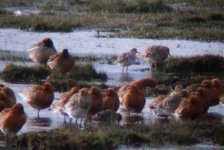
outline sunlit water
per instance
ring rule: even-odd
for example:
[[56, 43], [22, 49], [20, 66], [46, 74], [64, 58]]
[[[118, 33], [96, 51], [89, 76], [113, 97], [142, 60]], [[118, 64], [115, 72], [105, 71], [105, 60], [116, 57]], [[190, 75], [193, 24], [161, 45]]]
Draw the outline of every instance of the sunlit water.
[[[141, 52], [149, 46], [153, 44], [161, 44], [169, 47], [173, 56], [188, 56], [205, 54], [209, 53], [223, 55], [224, 43], [218, 42], [204, 42], [180, 40], [153, 40], [149, 39], [111, 38], [96, 38], [96, 32], [92, 30], [88, 31], [76, 31], [69, 33], [60, 33], [42, 32], [44, 33], [29, 32], [13, 29], [0, 29], [0, 49], [14, 51], [23, 55], [27, 56], [26, 50], [29, 46], [45, 37], [51, 37], [54, 42], [55, 46], [59, 51], [63, 48], [68, 48], [73, 54], [90, 55], [98, 56], [103, 55], [119, 54], [128, 50], [133, 47], [136, 47]], [[64, 125], [64, 117], [59, 114], [54, 114], [50, 109], [41, 110], [39, 120], [37, 117], [37, 111], [30, 107], [18, 94], [22, 92], [27, 87], [32, 85], [20, 84], [16, 84], [4, 83], [15, 91], [18, 102], [22, 103], [28, 118], [26, 123], [18, 134], [31, 131], [44, 131]], [[134, 65], [130, 66], [128, 72], [121, 72], [122, 67], [114, 64], [103, 64], [96, 62], [94, 66], [98, 72], [106, 72], [109, 79], [106, 83], [107, 85], [118, 86], [134, 80], [152, 76], [150, 71], [140, 71], [141, 68], [147, 68], [149, 64], [142, 62], [141, 65]], [[146, 104], [141, 114], [137, 117], [134, 115], [129, 116], [125, 113], [119, 110], [123, 118], [121, 124], [137, 122], [142, 122], [146, 124], [156, 121], [155, 119], [147, 107], [153, 97], [147, 97]], [[223, 106], [217, 105], [209, 109], [208, 117], [218, 119], [223, 122], [224, 114]], [[184, 147], [172, 146], [152, 148], [153, 149], [204, 149], [206, 146], [210, 149], [220, 149], [221, 147], [214, 145], [199, 144], [192, 147]], [[0, 62], [0, 71], [5, 65], [5, 62]], [[55, 103], [59, 93], [55, 92]], [[132, 149], [129, 147], [124, 147], [120, 147], [120, 149]], [[25, 63], [25, 65], [32, 65], [32, 63]], [[12, 62], [6, 62], [7, 64]]]

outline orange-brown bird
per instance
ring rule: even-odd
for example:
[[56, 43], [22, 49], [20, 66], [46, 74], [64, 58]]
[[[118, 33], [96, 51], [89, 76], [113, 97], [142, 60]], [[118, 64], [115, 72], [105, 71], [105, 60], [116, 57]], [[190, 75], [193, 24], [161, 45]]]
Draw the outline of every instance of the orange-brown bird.
[[118, 91], [118, 96], [119, 94], [121, 104], [123, 104], [123, 95], [127, 92], [125, 91], [129, 88], [128, 87], [133, 85], [138, 87], [140, 91], [141, 89], [142, 93], [146, 87], [148, 87], [152, 88], [156, 86], [156, 82], [155, 79], [148, 77], [149, 78], [145, 78], [134, 81], [128, 84], [122, 86]]
[[70, 54], [69, 55], [68, 49], [63, 49], [62, 52], [58, 53], [55, 54], [51, 56], [47, 64], [48, 64], [48, 65], [51, 69], [52, 71], [61, 73], [65, 73], [69, 71], [73, 66], [74, 64], [74, 60]]
[[39, 110], [37, 115], [39, 118], [39, 111], [42, 109], [48, 108], [52, 103], [54, 98], [54, 92], [50, 83], [46, 82], [41, 85], [34, 85], [25, 89], [20, 95], [25, 98], [28, 104], [35, 109]]
[[119, 98], [117, 92], [112, 88], [108, 88], [104, 91], [103, 98], [102, 110], [111, 110], [116, 112], [118, 110], [120, 102], [119, 103]]
[[41, 64], [46, 64], [50, 56], [56, 53], [57, 52], [54, 46], [53, 41], [49, 38], [44, 38], [43, 40], [39, 42], [34, 44], [28, 49], [29, 55], [30, 58], [35, 62]]
[[137, 113], [137, 114], [141, 112], [144, 107], [145, 103], [145, 98], [144, 94], [140, 89], [140, 88], [135, 85], [130, 85], [125, 92], [122, 99], [123, 99], [123, 104], [125, 108], [129, 113], [129, 115], [131, 111], [132, 112]]
[[4, 109], [0, 114], [0, 127], [2, 132], [6, 134], [6, 135], [11, 133], [14, 134], [15, 134], [22, 128], [26, 121], [26, 115], [23, 108], [23, 105], [19, 103], [17, 103], [11, 108]]
[[204, 114], [204, 108], [205, 108], [203, 104], [199, 101], [201, 101], [199, 97], [193, 95], [188, 98], [181, 101], [181, 102], [177, 108], [174, 113], [174, 117], [175, 116], [179, 119], [195, 119], [199, 117]]
[[11, 88], [4, 86], [5, 87], [0, 87], [0, 91], [4, 92], [10, 99], [10, 102], [11, 106], [15, 104], [16, 104], [16, 97], [14, 92]]
[[92, 104], [88, 112], [88, 116], [91, 120], [91, 116], [92, 116], [102, 110], [102, 107], [103, 101], [101, 92], [99, 88], [95, 86], [91, 86], [93, 87], [90, 87], [88, 92], [92, 99]]

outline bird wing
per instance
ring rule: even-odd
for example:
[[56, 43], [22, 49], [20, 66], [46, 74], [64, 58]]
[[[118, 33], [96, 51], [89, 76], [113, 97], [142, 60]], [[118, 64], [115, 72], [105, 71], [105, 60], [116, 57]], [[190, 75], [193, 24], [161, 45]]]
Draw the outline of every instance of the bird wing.
[[129, 55], [129, 53], [124, 53], [120, 55], [115, 62], [118, 63], [120, 63], [128, 59]]
[[27, 51], [34, 51], [38, 49], [39, 49], [39, 48], [44, 46], [44, 43], [43, 42], [39, 42], [37, 43], [36, 43], [30, 46]]

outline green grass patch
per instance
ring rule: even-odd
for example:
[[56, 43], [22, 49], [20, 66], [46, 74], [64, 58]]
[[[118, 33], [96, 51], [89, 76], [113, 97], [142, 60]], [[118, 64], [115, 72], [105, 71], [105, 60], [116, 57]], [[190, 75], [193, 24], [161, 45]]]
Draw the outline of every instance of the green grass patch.
[[45, 149], [109, 149], [116, 149], [120, 146], [126, 145], [134, 147], [138, 147], [145, 146], [143, 147], [157, 146], [161, 146], [169, 144], [177, 145], [191, 145], [208, 141], [212, 141], [214, 145], [215, 144], [224, 145], [224, 125], [216, 120], [212, 120], [203, 119], [191, 121], [192, 120], [187, 120], [183, 122], [174, 121], [162, 122], [157, 122], [147, 126], [143, 125], [115, 126], [105, 126], [95, 127], [89, 126], [82, 130], [81, 130], [76, 127], [67, 126], [66, 128], [55, 129], [48, 132], [28, 133], [23, 134], [12, 139], [9, 146], [11, 148], [27, 148], [31, 147], [35, 149], [39, 149], [41, 147]]
[[224, 71], [224, 58], [220, 56], [212, 55], [203, 55], [205, 56], [201, 56], [183, 57], [175, 57], [167, 59], [164, 64], [164, 68], [165, 72], [170, 72], [180, 74], [199, 74], [208, 73], [212, 74], [213, 73], [218, 74]]
[[172, 8], [165, 4], [163, 1], [159, 0], [154, 1], [150, 2], [146, 0], [138, 0], [140, 1], [131, 2], [125, 1], [121, 1], [109, 2], [97, 1], [94, 3], [90, 4], [90, 11], [96, 12], [102, 11], [106, 11], [116, 13], [154, 13], [161, 13], [168, 12], [172, 11]]
[[7, 64], [9, 65], [6, 65], [2, 72], [0, 74], [1, 79], [2, 79], [7, 82], [18, 83], [40, 83], [41, 81], [42, 80], [47, 78], [47, 77], [50, 73], [50, 69], [46, 67], [38, 66], [31, 67], [27, 66], [22, 66], [11, 64]]
[[5, 61], [20, 62], [29, 62], [32, 60], [30, 59], [25, 56], [15, 54], [14, 55], [12, 51], [6, 51], [8, 50], [4, 51], [6, 50], [0, 50], [0, 60]]
[[147, 38], [171, 38], [200, 40], [213, 41], [224, 41], [224, 15], [221, 7], [224, 5], [223, 1], [219, 0], [215, 0], [215, 3], [210, 0], [206, 1], [202, 0], [196, 1], [178, 0], [152, 0], [154, 1], [146, 0], [123, 0], [119, 1], [109, 0], [105, 1], [99, 0], [95, 1], [85, 0], [69, 0], [63, 3], [50, 0], [47, 2], [43, 1], [23, 0], [17, 2], [16, 0], [8, 1], [4, 0], [0, 2], [0, 7], [15, 6], [35, 6], [43, 11], [38, 15], [32, 15], [16, 16], [12, 14], [4, 13], [4, 10], [0, 15], [0, 27], [5, 28], [17, 28], [32, 31], [70, 32], [74, 29], [86, 28], [108, 31], [123, 31], [114, 36], [124, 37]]
[[55, 90], [60, 91], [64, 91], [69, 89], [75, 85], [82, 87], [90, 86], [94, 84], [94, 85], [98, 85], [101, 87], [105, 87], [107, 86], [103, 83], [106, 81], [107, 77], [105, 73], [97, 73], [91, 64], [81, 64], [83, 65], [76, 64], [71, 70], [71, 71], [63, 75], [56, 73], [58, 74], [52, 74], [50, 68], [46, 66], [23, 66], [12, 64], [8, 64], [10, 65], [6, 65], [6, 66], [0, 74], [1, 79], [7, 82], [16, 83], [27, 83], [25, 84], [32, 83], [42, 83], [47, 80], [52, 83], [53, 86]]

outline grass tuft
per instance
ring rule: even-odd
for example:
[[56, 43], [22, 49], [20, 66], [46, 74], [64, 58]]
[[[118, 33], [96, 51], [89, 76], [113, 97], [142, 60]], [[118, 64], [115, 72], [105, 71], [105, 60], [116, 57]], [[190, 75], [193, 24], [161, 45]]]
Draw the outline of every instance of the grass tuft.
[[[165, 67], [164, 66], [165, 72], [171, 72], [181, 74], [187, 74], [191, 73], [195, 74], [210, 73], [215, 73], [217, 74], [223, 71], [224, 67], [224, 58], [220, 56], [212, 55], [206, 55], [202, 56], [195, 56], [187, 58], [180, 57], [172, 58], [169, 59], [164, 63]], [[184, 70], [183, 68], [184, 66]]]
[[161, 13], [168, 12], [172, 11], [172, 8], [167, 5], [162, 1], [161, 0], [157, 0], [150, 2], [146, 0], [139, 0], [134, 3], [132, 2], [122, 1], [118, 1], [107, 3], [103, 3], [102, 1], [98, 1], [90, 5], [90, 10], [94, 12], [105, 11], [116, 13], [118, 12], [119, 13]]
[[187, 120], [180, 122], [178, 121], [156, 122], [150, 125], [140, 125], [138, 124], [126, 126], [108, 126], [92, 127], [90, 126], [86, 128], [81, 130], [76, 127], [69, 126], [65, 128], [55, 129], [48, 132], [30, 133], [25, 133], [12, 139], [9, 143], [9, 147], [25, 148], [30, 147], [37, 148], [53, 149], [57, 150], [62, 148], [85, 149], [116, 149], [120, 146], [124, 146], [126, 145], [134, 147], [147, 146], [147, 147], [159, 145], [161, 146], [169, 144], [187, 145], [191, 145], [199, 143], [203, 143], [207, 141], [211, 141], [215, 144], [224, 145], [224, 130], [223, 125], [221, 121], [204, 119], [203, 118], [196, 120]]
[[[91, 64], [89, 64], [75, 65], [71, 70], [71, 71], [66, 74], [63, 75], [59, 74], [51, 74], [51, 69], [46, 66], [21, 66], [12, 64], [8, 64], [3, 70], [0, 74], [1, 79], [2, 79], [7, 82], [18, 83], [41, 83], [47, 80], [52, 83], [53, 86], [55, 90], [60, 91], [64, 91], [70, 89], [72, 86], [77, 85], [81, 87], [88, 87], [94, 84], [94, 85], [98, 85], [101, 87], [107, 87], [104, 83], [105, 80], [106, 82], [107, 77], [105, 73], [97, 73]], [[47, 79], [48, 76], [50, 76], [50, 79]]]

